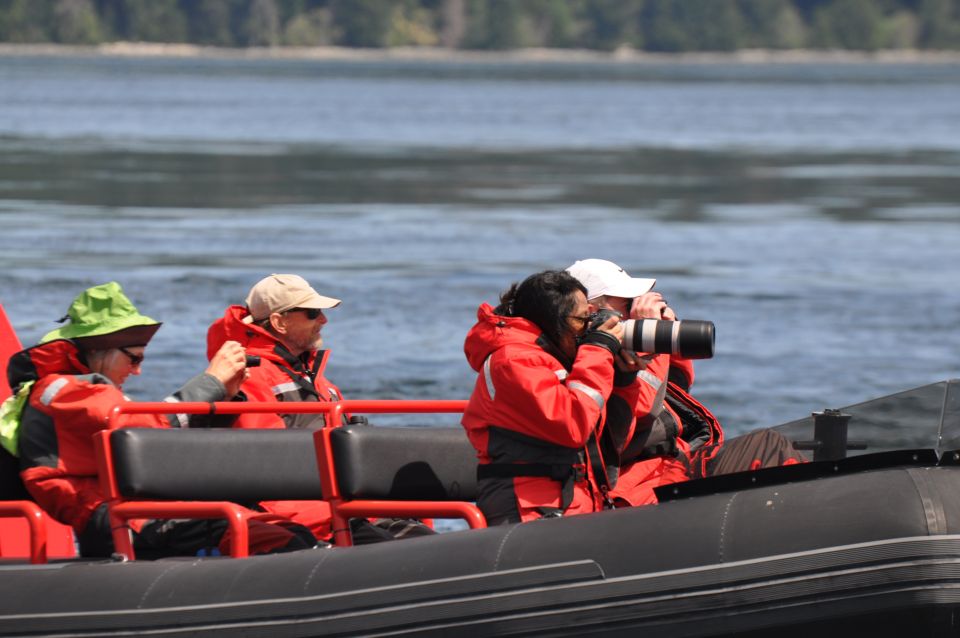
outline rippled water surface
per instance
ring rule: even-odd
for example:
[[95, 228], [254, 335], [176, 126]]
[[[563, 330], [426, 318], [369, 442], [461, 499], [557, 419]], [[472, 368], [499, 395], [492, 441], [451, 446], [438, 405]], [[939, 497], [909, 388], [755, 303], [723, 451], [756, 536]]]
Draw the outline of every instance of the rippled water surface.
[[465, 398], [474, 382], [461, 350], [477, 306], [527, 274], [590, 256], [612, 259], [637, 276], [652, 276], [681, 317], [711, 319], [717, 324], [717, 356], [698, 365], [696, 393], [734, 433], [957, 375], [960, 352], [960, 71], [949, 66], [677, 65], [647, 66], [26, 58], [0, 58], [0, 299], [25, 344], [37, 341], [83, 287], [116, 278], [144, 312], [166, 322], [149, 351], [143, 374], [127, 387], [136, 398], [159, 399], [203, 365], [205, 327], [265, 273], [298, 272], [322, 292], [345, 300], [323, 332], [333, 355], [329, 375], [353, 398]]

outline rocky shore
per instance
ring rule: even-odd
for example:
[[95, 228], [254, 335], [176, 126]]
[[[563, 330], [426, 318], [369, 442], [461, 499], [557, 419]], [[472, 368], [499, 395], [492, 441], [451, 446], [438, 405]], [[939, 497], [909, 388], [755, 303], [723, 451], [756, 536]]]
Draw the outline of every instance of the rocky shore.
[[217, 58], [240, 59], [291, 59], [357, 61], [445, 61], [463, 63], [564, 63], [577, 62], [631, 64], [661, 64], [670, 63], [703, 64], [715, 63], [770, 64], [870, 64], [960, 64], [960, 51], [941, 51], [896, 49], [869, 52], [845, 50], [788, 50], [748, 49], [731, 52], [652, 53], [623, 47], [611, 52], [576, 49], [555, 49], [531, 48], [502, 51], [473, 51], [431, 47], [404, 47], [377, 49], [322, 47], [219, 48], [177, 43], [116, 42], [93, 46], [81, 46], [50, 44], [22, 44], [0, 43], [0, 56], [71, 56]]

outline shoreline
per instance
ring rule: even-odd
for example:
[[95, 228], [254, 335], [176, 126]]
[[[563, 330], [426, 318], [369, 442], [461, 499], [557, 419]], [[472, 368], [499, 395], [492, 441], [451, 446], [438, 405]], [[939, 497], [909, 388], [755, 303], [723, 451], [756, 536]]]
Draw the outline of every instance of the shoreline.
[[342, 47], [281, 47], [225, 48], [173, 43], [114, 42], [91, 46], [49, 44], [22, 44], [0, 43], [0, 57], [68, 57], [245, 59], [254, 60], [294, 60], [384, 62], [438, 62], [486, 64], [495, 63], [556, 63], [667, 64], [925, 64], [937, 65], [960, 63], [960, 51], [888, 50], [869, 52], [842, 50], [789, 50], [747, 49], [731, 52], [654, 53], [623, 48], [610, 52], [579, 49], [555, 49], [533, 48], [499, 51], [454, 50], [437, 47], [402, 47], [379, 49], [366, 49]]

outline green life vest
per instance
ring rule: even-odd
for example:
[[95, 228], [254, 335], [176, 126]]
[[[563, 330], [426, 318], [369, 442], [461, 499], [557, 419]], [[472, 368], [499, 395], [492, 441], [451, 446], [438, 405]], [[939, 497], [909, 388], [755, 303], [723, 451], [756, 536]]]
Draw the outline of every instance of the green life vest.
[[18, 445], [21, 422], [21, 417], [34, 381], [29, 381], [20, 385], [16, 392], [5, 400], [0, 406], [0, 444], [14, 456], [18, 456]]

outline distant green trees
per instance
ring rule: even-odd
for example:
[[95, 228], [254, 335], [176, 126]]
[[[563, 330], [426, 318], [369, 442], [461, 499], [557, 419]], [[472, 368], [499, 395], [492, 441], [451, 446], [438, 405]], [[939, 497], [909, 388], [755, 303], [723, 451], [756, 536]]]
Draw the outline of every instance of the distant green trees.
[[621, 47], [657, 52], [728, 51], [746, 48], [796, 49], [801, 48], [872, 50], [909, 48], [928, 49], [960, 49], [960, 0], [0, 0], [0, 42], [92, 44], [117, 41], [168, 42], [227, 47], [327, 46], [367, 47], [438, 46], [463, 49], [504, 50], [531, 47], [580, 48], [611, 51]]

